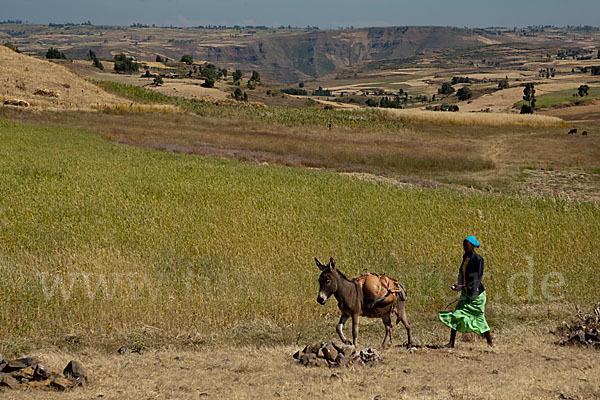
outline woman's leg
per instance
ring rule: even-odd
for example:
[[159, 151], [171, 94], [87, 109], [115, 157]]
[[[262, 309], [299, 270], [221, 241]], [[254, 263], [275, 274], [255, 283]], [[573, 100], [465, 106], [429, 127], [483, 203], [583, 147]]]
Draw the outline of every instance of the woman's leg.
[[485, 337], [487, 341], [487, 343], [491, 348], [493, 345], [492, 339], [490, 331], [488, 331], [484, 333]]
[[455, 345], [456, 331], [457, 330], [453, 329], [451, 331], [450, 340], [446, 347], [450, 348], [454, 348]]

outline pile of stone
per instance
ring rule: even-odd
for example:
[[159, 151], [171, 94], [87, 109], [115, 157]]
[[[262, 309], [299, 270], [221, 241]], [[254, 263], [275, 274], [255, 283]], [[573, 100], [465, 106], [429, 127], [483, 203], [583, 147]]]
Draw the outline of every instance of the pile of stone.
[[600, 350], [600, 303], [594, 307], [592, 314], [582, 313], [578, 306], [576, 310], [577, 311], [571, 322], [563, 322], [562, 326], [558, 327], [554, 333], [562, 337], [563, 338], [557, 342], [561, 345], [579, 345], [591, 347]]
[[296, 359], [304, 366], [319, 367], [334, 367], [354, 365], [363, 366], [378, 366], [382, 359], [381, 355], [374, 349], [370, 348], [363, 349], [357, 352], [353, 346], [349, 345], [339, 346], [332, 342], [320, 342], [318, 343], [306, 345], [303, 349], [296, 352], [293, 356]]
[[48, 97], [52, 97], [59, 98], [60, 96], [60, 92], [50, 89], [37, 89], [34, 93], [34, 95], [36, 95]]
[[16, 106], [21, 107], [29, 107], [30, 105], [27, 101], [18, 99], [6, 99], [3, 104], [6, 105]]
[[5, 360], [0, 354], [0, 391], [4, 388], [15, 389], [28, 389], [49, 388], [63, 391], [76, 386], [85, 386], [87, 383], [87, 373], [83, 366], [77, 361], [70, 361], [61, 374], [58, 369], [45, 364], [35, 357], [29, 357], [12, 360]]

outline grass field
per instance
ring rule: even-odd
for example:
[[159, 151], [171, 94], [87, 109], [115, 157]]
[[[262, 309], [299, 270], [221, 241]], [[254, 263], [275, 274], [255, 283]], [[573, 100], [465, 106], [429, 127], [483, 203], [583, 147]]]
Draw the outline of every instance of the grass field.
[[[600, 87], [591, 87], [588, 92], [588, 95], [581, 97], [573, 95], [578, 93], [577, 89], [565, 90], [558, 91], [542, 95], [536, 98], [536, 108], [547, 108], [572, 105], [582, 105], [600, 99]], [[522, 100], [514, 104], [514, 108], [520, 108], [524, 101]]]
[[[21, 353], [38, 346], [101, 346], [127, 341], [133, 346], [201, 345], [217, 338], [228, 343], [292, 343], [300, 336], [313, 338], [332, 324], [338, 313], [332, 303], [323, 308], [315, 302], [318, 272], [311, 259], [335, 256], [339, 268], [350, 275], [363, 271], [384, 272], [400, 279], [409, 290], [409, 314], [430, 320], [449, 302], [449, 286], [455, 278], [463, 236], [473, 234], [480, 238], [487, 267], [485, 280], [491, 307], [536, 306], [545, 316], [547, 306], [569, 308], [570, 304], [597, 301], [600, 217], [597, 204], [429, 189], [407, 188], [364, 182], [335, 174], [154, 151], [108, 142], [89, 132], [2, 121], [0, 125], [0, 297], [0, 324], [4, 327], [0, 347], [3, 354]], [[490, 323], [500, 326], [504, 316], [491, 314]], [[515, 314], [527, 321], [539, 317], [537, 313]]]

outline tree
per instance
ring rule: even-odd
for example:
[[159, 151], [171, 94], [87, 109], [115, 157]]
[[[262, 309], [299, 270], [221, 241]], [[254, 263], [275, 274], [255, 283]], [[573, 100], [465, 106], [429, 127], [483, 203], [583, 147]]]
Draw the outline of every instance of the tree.
[[242, 73], [239, 69], [236, 69], [234, 73], [232, 75], [234, 83], [235, 82], [239, 82], [241, 79], [243, 74]]
[[46, 57], [48, 59], [66, 59], [66, 57], [64, 53], [60, 51], [57, 48], [51, 47], [47, 50]]
[[523, 93], [524, 93], [523, 99], [529, 104], [523, 104], [521, 108], [521, 114], [533, 114], [536, 101], [535, 96], [535, 91], [533, 83], [527, 83], [525, 86]]
[[588, 85], [580, 85], [578, 89], [578, 93], [580, 97], [585, 97], [583, 96], [588, 95], [589, 87]]
[[498, 82], [498, 89], [501, 90], [509, 88], [509, 83], [507, 78], [505, 79], [503, 79]]
[[597, 58], [600, 59], [600, 49], [599, 49], [597, 54]]
[[97, 58], [96, 53], [91, 49], [89, 49], [88, 52], [88, 60], [93, 60]]
[[299, 82], [298, 86], [300, 87], [298, 88], [302, 88], [300, 89], [304, 88], [304, 82], [300, 81], [302, 82]]
[[94, 58], [93, 61], [93, 66], [101, 70], [104, 70], [104, 66], [103, 65], [98, 58]]
[[324, 96], [328, 97], [332, 96], [331, 90], [328, 90], [324, 89], [320, 86], [319, 85], [318, 89], [313, 91], [312, 95], [315, 96]]
[[207, 88], [213, 88], [215, 83], [215, 80], [211, 78], [207, 78], [206, 77], [205, 82], [202, 83], [201, 86]]
[[200, 67], [200, 76], [206, 79], [212, 79], [213, 81], [217, 80], [218, 76], [218, 74], [215, 66], [214, 65], [209, 63], [204, 66], [205, 67]]
[[239, 87], [235, 89], [232, 95], [233, 98], [237, 100], [242, 100], [242, 91]]
[[157, 55], [155, 61], [161, 63], [165, 62], [165, 60], [159, 55]]
[[227, 68], [222, 68], [220, 71], [222, 76], [225, 78], [227, 78], [228, 74], [228, 72]]
[[379, 107], [386, 108], [398, 108], [396, 109], [402, 108], [400, 97], [395, 96], [391, 99], [386, 96], [381, 98], [379, 103]]
[[162, 77], [160, 76], [158, 76], [154, 78], [153, 85], [156, 86], [162, 86], [164, 82]]
[[595, 76], [596, 75], [600, 75], [600, 66], [592, 66], [591, 69], [591, 75]]
[[133, 61], [133, 58], [127, 58], [124, 54], [114, 55], [114, 71], [119, 72], [131, 73], [139, 71], [139, 64]]
[[468, 86], [467, 86], [460, 88], [457, 92], [457, 96], [460, 101], [464, 101], [470, 99], [473, 95], [473, 94], [471, 90]]
[[250, 81], [252, 81], [256, 83], [259, 83], [261, 81], [260, 74], [256, 71], [252, 71], [252, 75]]
[[192, 65], [194, 61], [192, 57], [193, 56], [187, 55], [183, 55], [181, 59], [181, 62], [183, 62], [189, 65]]
[[370, 98], [368, 98], [365, 103], [367, 106], [371, 107], [375, 107], [379, 104], [374, 99]]
[[438, 89], [438, 94], [449, 95], [455, 92], [455, 90], [450, 83], [444, 82], [441, 87], [442, 88]]

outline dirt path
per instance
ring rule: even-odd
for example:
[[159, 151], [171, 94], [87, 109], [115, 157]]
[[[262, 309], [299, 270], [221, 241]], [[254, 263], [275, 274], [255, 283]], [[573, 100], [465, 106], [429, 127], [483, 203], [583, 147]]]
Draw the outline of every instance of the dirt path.
[[[31, 391], [26, 394], [28, 399], [76, 399], [85, 398], [118, 399], [264, 399], [278, 398], [287, 399], [341, 398], [348, 399], [397, 399], [434, 398], [507, 399], [522, 398], [537, 399], [598, 398], [600, 394], [600, 358], [597, 351], [578, 348], [564, 348], [551, 343], [556, 337], [549, 335], [541, 337], [532, 333], [518, 335], [514, 333], [509, 337], [497, 337], [497, 347], [489, 349], [483, 340], [473, 342], [459, 342], [456, 350], [419, 349], [411, 353], [402, 347], [394, 347], [383, 352], [383, 363], [376, 367], [308, 368], [300, 365], [291, 356], [300, 346], [260, 348], [208, 348], [197, 351], [155, 351], [142, 354], [110, 355], [91, 353], [73, 354], [46, 352], [37, 354], [51, 364], [63, 365], [73, 358], [79, 359], [90, 372], [89, 386], [64, 393], [41, 391]], [[6, 392], [2, 394], [2, 399], [23, 398], [24, 392]]]

